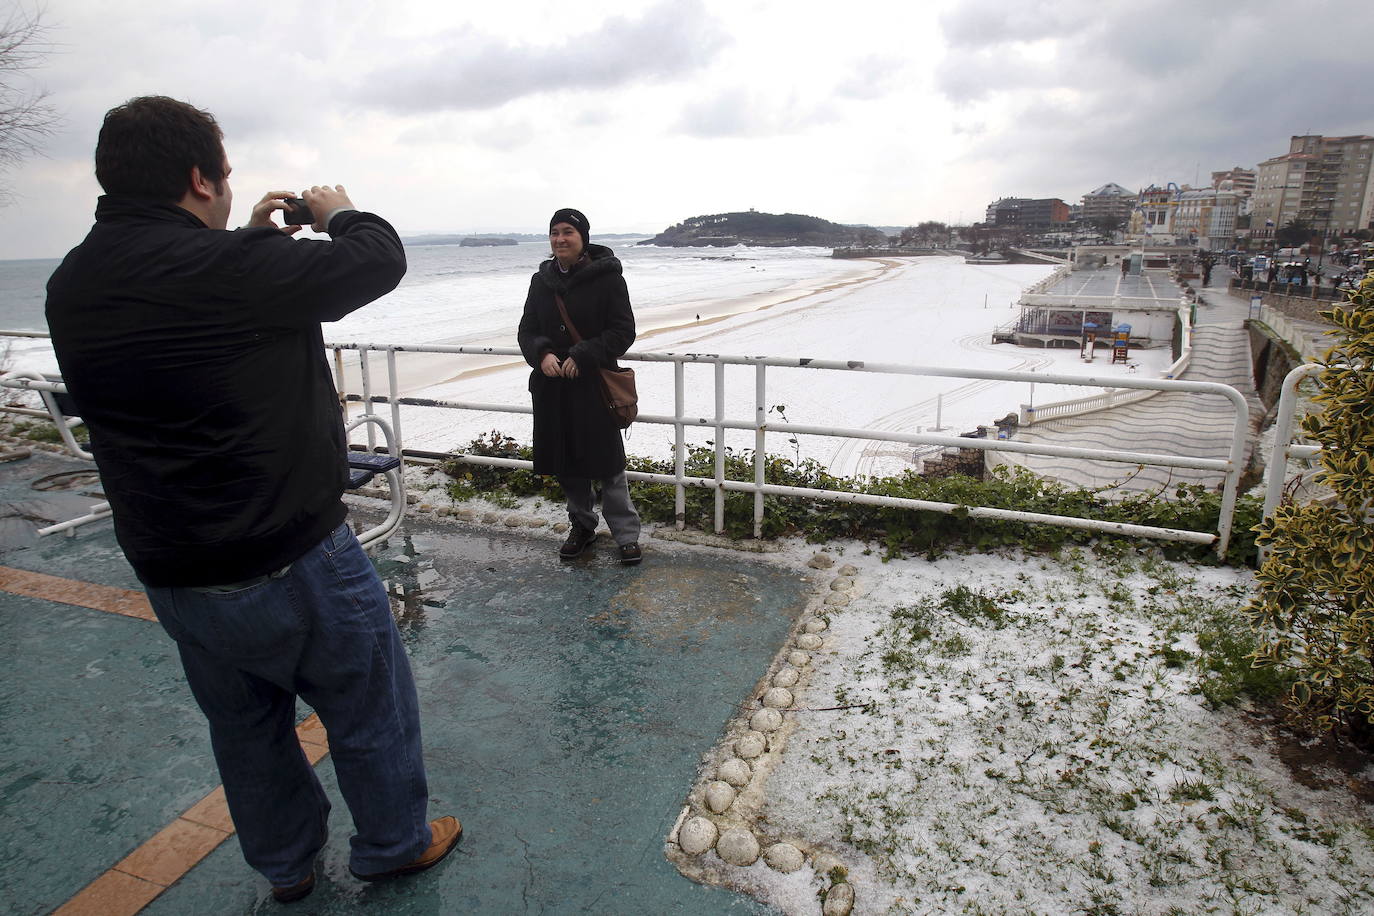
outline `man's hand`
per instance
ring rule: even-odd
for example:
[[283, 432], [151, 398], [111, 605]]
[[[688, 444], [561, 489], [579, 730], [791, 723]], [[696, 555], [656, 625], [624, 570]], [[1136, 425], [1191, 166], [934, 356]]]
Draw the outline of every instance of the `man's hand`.
[[301, 196], [310, 207], [316, 219], [311, 228], [315, 231], [322, 233], [327, 232], [327, 220], [330, 214], [341, 208], [353, 209], [354, 206], [342, 185], [329, 186], [325, 185], [318, 185], [304, 191]]
[[557, 377], [561, 375], [561, 366], [557, 357], [551, 352], [546, 352], [541, 360], [540, 369], [546, 377]]
[[562, 362], [561, 373], [565, 378], [574, 379], [578, 377], [579, 373], [578, 367], [573, 358], [569, 356]]
[[272, 221], [272, 214], [276, 211], [286, 210], [286, 205], [283, 201], [296, 196], [293, 192], [285, 191], [270, 191], [259, 201], [253, 206], [247, 227], [273, 227], [288, 235], [292, 235], [299, 231], [302, 227], [298, 225], [290, 225], [279, 227]]

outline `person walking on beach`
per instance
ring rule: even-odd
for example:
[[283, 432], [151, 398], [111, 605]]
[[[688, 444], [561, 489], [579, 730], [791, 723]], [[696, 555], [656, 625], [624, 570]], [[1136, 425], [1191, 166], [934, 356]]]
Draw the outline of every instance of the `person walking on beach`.
[[313, 706], [327, 730], [335, 773], [354, 822], [349, 869], [361, 880], [377, 880], [420, 871], [444, 859], [462, 833], [455, 817], [427, 820], [428, 792], [414, 682], [383, 585], [345, 520], [346, 442], [337, 398], [324, 352], [320, 322], [336, 320], [394, 289], [407, 269], [404, 251], [394, 228], [374, 214], [356, 211], [342, 186], [316, 185], [302, 195], [324, 240], [295, 240], [271, 219], [295, 194], [273, 190], [253, 205], [247, 228], [226, 232], [232, 199], [221, 129], [211, 114], [169, 97], [139, 97], [106, 113], [95, 151], [96, 176], [103, 189], [90, 233], [64, 260], [49, 281], [46, 314], [63, 379], [87, 426], [118, 540], [164, 629], [176, 641], [188, 683], [209, 724], [211, 743], [243, 855], [271, 883], [274, 899], [290, 903], [314, 890], [316, 858], [326, 842], [330, 802], [294, 734], [297, 696]]
[[[629, 494], [624, 446], [619, 429], [601, 396], [598, 369], [617, 367], [617, 359], [627, 351], [637, 334], [621, 263], [610, 248], [589, 242], [589, 223], [584, 213], [567, 207], [554, 212], [549, 225], [552, 254], [532, 276], [518, 330], [518, 343], [532, 370], [529, 384], [534, 412], [533, 464], [535, 474], [555, 476], [564, 490], [571, 529], [559, 552], [566, 561], [582, 555], [596, 539], [597, 518], [595, 487], [599, 487], [601, 508], [624, 565], [635, 565], [643, 559], [638, 541], [642, 523]], [[560, 313], [560, 302], [571, 322]]]

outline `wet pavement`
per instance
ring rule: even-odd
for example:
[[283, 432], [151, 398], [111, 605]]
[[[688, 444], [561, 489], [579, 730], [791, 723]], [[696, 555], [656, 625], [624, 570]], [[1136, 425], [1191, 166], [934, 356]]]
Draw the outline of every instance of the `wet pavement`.
[[[749, 898], [687, 881], [665, 859], [662, 850], [702, 756], [765, 670], [806, 599], [802, 573], [728, 553], [647, 540], [644, 565], [624, 569], [606, 539], [576, 564], [558, 563], [558, 537], [408, 519], [398, 534], [372, 554], [393, 599], [419, 687], [433, 815], [455, 813], [466, 830], [456, 854], [428, 874], [383, 885], [365, 885], [347, 875], [349, 823], [327, 755], [316, 767], [335, 805], [315, 893], [288, 912], [487, 913], [767, 913]], [[43, 913], [60, 906], [195, 804], [218, 785], [203, 721], [185, 686], [174, 648], [156, 623], [8, 591], [0, 594], [0, 897], [14, 913]], [[32, 458], [0, 467], [0, 566], [124, 589], [138, 588], [106, 521], [87, 528], [75, 539], [33, 537], [39, 519], [75, 515], [94, 498], [90, 487], [38, 493], [31, 481], [85, 465], [38, 452]], [[266, 882], [248, 868], [230, 837], [142, 910], [164, 914], [276, 912]]]

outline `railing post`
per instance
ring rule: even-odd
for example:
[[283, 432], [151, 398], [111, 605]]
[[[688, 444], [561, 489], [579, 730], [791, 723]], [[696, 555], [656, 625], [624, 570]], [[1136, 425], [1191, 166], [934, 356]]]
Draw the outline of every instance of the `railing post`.
[[394, 457], [403, 458], [399, 444], [402, 440], [401, 421], [398, 386], [398, 378], [396, 362], [396, 352], [393, 346], [388, 346], [386, 350], [387, 358], [388, 384], [388, 395], [391, 408], [392, 420], [392, 428], [396, 445], [392, 453]]
[[684, 371], [685, 365], [682, 359], [674, 359], [674, 424], [675, 434], [674, 457], [675, 483], [675, 526], [678, 531], [685, 529], [685, 435], [684, 412]]
[[[371, 413], [370, 351], [365, 348], [359, 348], [360, 366], [360, 376], [362, 391], [363, 413]], [[375, 430], [373, 424], [368, 423], [366, 432], [367, 436], [367, 447], [370, 452], [375, 448]]]
[[765, 482], [766, 456], [765, 428], [766, 424], [766, 366], [760, 362], [756, 367], [756, 388], [754, 470], [755, 481], [753, 535], [757, 539], [762, 537], [762, 526], [764, 511], [764, 496], [762, 488]]
[[725, 471], [725, 428], [722, 424], [724, 419], [724, 387], [725, 365], [718, 357], [714, 359], [715, 397], [715, 477], [714, 530], [717, 535], [725, 532], [725, 491], [724, 487]]

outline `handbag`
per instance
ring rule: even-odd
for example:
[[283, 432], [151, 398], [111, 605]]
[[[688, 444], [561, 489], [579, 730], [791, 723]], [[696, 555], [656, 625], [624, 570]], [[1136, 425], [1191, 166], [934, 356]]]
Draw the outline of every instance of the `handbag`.
[[[627, 367], [614, 368], [599, 368], [599, 386], [603, 401], [619, 429], [626, 429], [636, 418], [638, 413], [636, 384], [634, 370]], [[561, 295], [555, 292], [554, 297], [564, 324], [575, 344], [583, 339], [572, 323]]]

